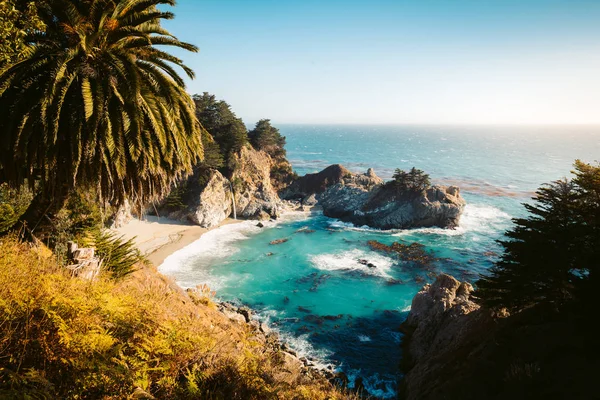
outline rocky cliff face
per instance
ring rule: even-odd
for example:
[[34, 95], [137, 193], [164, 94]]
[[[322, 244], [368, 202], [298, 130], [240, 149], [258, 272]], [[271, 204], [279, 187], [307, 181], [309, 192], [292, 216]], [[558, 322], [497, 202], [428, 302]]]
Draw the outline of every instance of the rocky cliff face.
[[355, 174], [340, 165], [333, 165], [316, 174], [309, 174], [299, 179], [282, 193], [283, 198], [305, 201], [314, 194], [325, 215], [359, 225], [367, 225], [375, 228], [384, 229], [423, 227], [434, 227], [453, 228], [457, 226], [465, 204], [458, 187], [433, 186], [421, 192], [415, 193], [398, 193], [389, 187], [370, 169], [364, 174]]
[[435, 283], [426, 285], [414, 296], [409, 314], [404, 326], [411, 331], [411, 338], [408, 350], [411, 358], [417, 362], [431, 353], [436, 354], [442, 349], [447, 349], [458, 343], [457, 337], [461, 335], [469, 321], [466, 317], [473, 312], [481, 308], [469, 298], [473, 290], [472, 284], [465, 282], [460, 282], [450, 275], [442, 274], [436, 278]]
[[229, 181], [219, 172], [215, 170], [208, 172], [208, 176], [202, 178], [208, 180], [204, 187], [196, 174], [187, 181], [186, 190], [181, 201], [183, 206], [177, 207], [171, 212], [167, 207], [162, 214], [168, 217], [187, 222], [192, 222], [203, 227], [208, 228], [216, 226], [228, 217], [232, 212], [233, 207], [231, 186]]
[[234, 190], [237, 215], [239, 217], [249, 219], [262, 219], [277, 218], [283, 209], [283, 205], [271, 182], [271, 169], [273, 165], [272, 161], [268, 154], [262, 151], [258, 151], [248, 147], [244, 147], [235, 155], [234, 162], [235, 167], [231, 179]]
[[255, 150], [249, 147], [243, 147], [239, 153], [234, 156], [234, 168], [231, 179], [227, 179], [217, 170], [199, 170], [181, 184], [179, 188], [174, 188], [171, 194], [158, 208], [159, 215], [187, 222], [191, 222], [207, 228], [217, 226], [226, 218], [234, 216], [234, 201], [236, 217], [246, 219], [262, 219], [277, 218], [283, 209], [283, 205], [271, 183], [270, 177], [272, 162], [271, 158], [264, 152]]
[[469, 283], [458, 281], [449, 275], [441, 274], [432, 285], [427, 285], [414, 297], [411, 310], [402, 328], [405, 334], [403, 341], [403, 367], [405, 374], [401, 382], [400, 398], [409, 400], [446, 399], [510, 399], [584, 399], [597, 397], [596, 375], [600, 364], [600, 358], [591, 354], [598, 354], [597, 333], [590, 321], [598, 309], [591, 306], [588, 313], [581, 314], [581, 304], [576, 305], [577, 311], [568, 309], [560, 311], [554, 306], [534, 306], [511, 315], [501, 309], [493, 312], [474, 303], [471, 294], [473, 289]]
[[447, 373], [456, 359], [456, 355], [471, 351], [478, 347], [477, 339], [485, 335], [495, 324], [489, 312], [483, 310], [470, 298], [473, 288], [468, 282], [460, 282], [450, 275], [440, 274], [433, 284], [425, 285], [413, 298], [411, 310], [402, 328], [406, 335], [404, 342], [404, 363], [410, 367], [403, 381], [403, 389], [407, 399], [445, 398], [440, 389], [447, 377]]

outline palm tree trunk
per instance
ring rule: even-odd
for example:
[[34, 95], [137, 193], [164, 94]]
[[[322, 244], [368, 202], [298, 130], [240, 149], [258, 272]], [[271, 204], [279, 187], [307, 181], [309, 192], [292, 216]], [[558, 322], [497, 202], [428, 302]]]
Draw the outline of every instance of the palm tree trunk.
[[32, 241], [34, 237], [43, 238], [44, 235], [52, 231], [52, 221], [51, 217], [60, 211], [65, 205], [67, 198], [66, 194], [59, 194], [51, 196], [41, 190], [33, 199], [24, 213], [19, 218], [16, 223], [12, 226], [11, 231], [17, 232], [22, 239]]

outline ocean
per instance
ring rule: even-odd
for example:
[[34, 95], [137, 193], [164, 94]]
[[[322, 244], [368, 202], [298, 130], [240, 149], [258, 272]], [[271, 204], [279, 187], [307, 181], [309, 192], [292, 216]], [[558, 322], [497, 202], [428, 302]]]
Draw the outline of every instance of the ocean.
[[[432, 281], [438, 272], [447, 272], [459, 279], [473, 282], [487, 272], [502, 252], [498, 241], [512, 224], [512, 218], [526, 215], [523, 205], [541, 184], [569, 176], [575, 158], [590, 162], [600, 159], [600, 127], [367, 126], [281, 125], [280, 132], [287, 137], [287, 156], [298, 174], [317, 172], [329, 165], [339, 163], [353, 171], [364, 172], [371, 166], [381, 178], [390, 179], [395, 168], [408, 169], [414, 166], [429, 173], [434, 183], [458, 185], [467, 204], [458, 229], [448, 230], [435, 228], [385, 231], [355, 226], [316, 214], [291, 213], [261, 229], [252, 220], [230, 225], [208, 232], [196, 242], [167, 258], [159, 271], [173, 276], [183, 288], [207, 283], [220, 299], [245, 304], [257, 310], [258, 318], [268, 322], [298, 353], [314, 358], [318, 364], [332, 364], [347, 375], [352, 386], [360, 376], [367, 391], [378, 399], [396, 397], [401, 355], [399, 326], [406, 317], [413, 297], [425, 283]], [[430, 256], [428, 262], [402, 261], [371, 249], [367, 243], [371, 239], [388, 245], [394, 242], [422, 244]], [[270, 246], [271, 240], [287, 238], [285, 243]], [[377, 267], [371, 269], [359, 260], [366, 260]]]

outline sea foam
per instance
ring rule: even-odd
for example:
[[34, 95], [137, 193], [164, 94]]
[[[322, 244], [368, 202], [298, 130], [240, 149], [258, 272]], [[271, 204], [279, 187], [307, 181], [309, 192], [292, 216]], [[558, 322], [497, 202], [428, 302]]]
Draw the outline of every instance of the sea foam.
[[[318, 269], [326, 271], [358, 271], [366, 275], [372, 275], [387, 278], [392, 278], [389, 274], [390, 268], [394, 265], [394, 260], [390, 258], [371, 251], [367, 252], [359, 249], [352, 249], [354, 250], [345, 251], [338, 253], [331, 253], [314, 255], [309, 258], [312, 264]], [[376, 266], [370, 267], [360, 262], [360, 260], [364, 260]]]

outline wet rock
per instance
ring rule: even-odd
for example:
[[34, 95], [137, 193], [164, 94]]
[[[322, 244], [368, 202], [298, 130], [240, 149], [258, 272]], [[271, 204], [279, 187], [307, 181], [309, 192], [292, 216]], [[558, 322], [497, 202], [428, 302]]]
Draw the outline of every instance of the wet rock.
[[261, 222], [258, 222], [256, 226], [260, 228], [263, 228], [264, 226], [265, 225]]
[[288, 296], [285, 296], [283, 300], [284, 305], [285, 304], [287, 304], [291, 301], [290, 300]]
[[386, 280], [386, 284], [389, 285], [394, 285], [401, 284], [405, 283], [403, 281], [399, 279], [390, 278]]
[[313, 229], [311, 229], [307, 227], [302, 227], [295, 232], [298, 233], [304, 233], [308, 234], [313, 233], [316, 231]]
[[266, 334], [270, 333], [271, 331], [271, 330], [266, 323], [260, 323], [259, 330], [260, 328], [260, 331]]
[[259, 322], [255, 320], [253, 320], [249, 322], [249, 324], [252, 328], [253, 330], [257, 331], [261, 331], [261, 326]]
[[251, 310], [247, 307], [241, 307], [236, 311], [240, 314], [243, 315], [247, 323], [251, 323], [250, 322], [252, 319], [252, 314]]
[[274, 255], [274, 253], [272, 252], [267, 252], [269, 253], [264, 254], [269, 257]]
[[269, 244], [272, 245], [276, 245], [284, 243], [290, 240], [288, 239], [290, 238], [280, 238], [282, 239], [277, 239], [270, 242]]
[[309, 309], [302, 306], [298, 306], [298, 311], [305, 313], [310, 313], [313, 312]]

